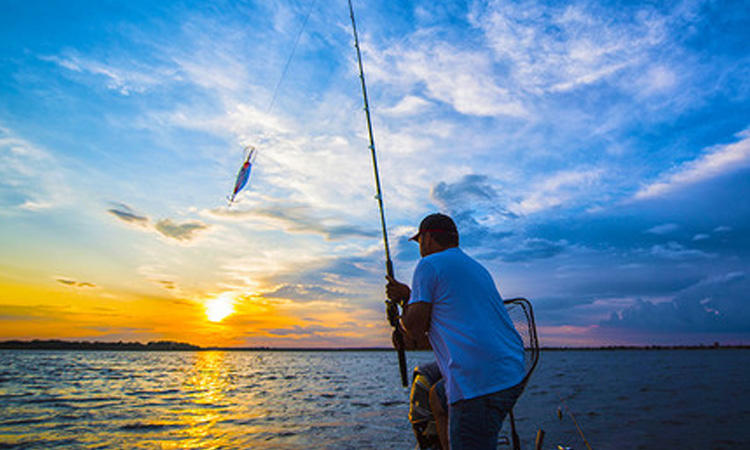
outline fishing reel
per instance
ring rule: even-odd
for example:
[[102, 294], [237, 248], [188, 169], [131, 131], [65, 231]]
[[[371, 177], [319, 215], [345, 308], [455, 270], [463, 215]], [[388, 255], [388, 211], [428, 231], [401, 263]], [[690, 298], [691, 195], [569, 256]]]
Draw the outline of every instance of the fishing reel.
[[392, 327], [397, 327], [399, 323], [400, 314], [399, 313], [399, 304], [391, 300], [386, 300], [386, 311], [387, 319]]

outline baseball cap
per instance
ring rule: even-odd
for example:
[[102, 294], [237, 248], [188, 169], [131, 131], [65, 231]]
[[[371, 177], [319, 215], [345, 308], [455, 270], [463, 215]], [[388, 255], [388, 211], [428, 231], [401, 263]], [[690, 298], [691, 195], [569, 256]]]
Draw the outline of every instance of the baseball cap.
[[416, 241], [421, 233], [425, 232], [438, 233], [443, 233], [452, 234], [457, 236], [458, 234], [457, 228], [453, 220], [447, 215], [439, 213], [435, 213], [427, 216], [421, 221], [418, 232], [409, 239]]

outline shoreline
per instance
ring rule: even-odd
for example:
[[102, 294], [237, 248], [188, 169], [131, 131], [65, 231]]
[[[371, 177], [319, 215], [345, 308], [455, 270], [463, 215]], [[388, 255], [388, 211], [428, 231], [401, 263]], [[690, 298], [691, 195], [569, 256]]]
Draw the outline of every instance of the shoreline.
[[[394, 351], [389, 347], [223, 347], [211, 346], [203, 347], [187, 343], [167, 341], [156, 341], [145, 344], [138, 342], [65, 341], [61, 340], [34, 340], [28, 341], [16, 340], [0, 341], [0, 350], [55, 350], [68, 351], [72, 350], [83, 351], [225, 351], [255, 351], [278, 352], [346, 352], [350, 351], [369, 352]], [[562, 347], [558, 346], [540, 347], [540, 351], [600, 351], [623, 350], [712, 350], [735, 349], [750, 349], [750, 345], [722, 345], [718, 342], [710, 345], [703, 344], [693, 345], [663, 345], [629, 346], [624, 345], [589, 347]]]

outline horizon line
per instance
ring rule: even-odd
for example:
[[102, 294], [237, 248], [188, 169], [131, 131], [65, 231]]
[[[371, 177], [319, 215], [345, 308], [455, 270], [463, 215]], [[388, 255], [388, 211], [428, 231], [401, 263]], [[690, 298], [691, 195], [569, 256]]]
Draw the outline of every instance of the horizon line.
[[[98, 350], [175, 351], [396, 351], [391, 347], [376, 346], [362, 347], [301, 347], [245, 346], [241, 347], [229, 346], [200, 346], [188, 343], [164, 340], [156, 341], [150, 341], [144, 344], [139, 341], [73, 341], [61, 339], [41, 339], [23, 340], [13, 339], [0, 342], [0, 350]], [[572, 346], [541, 346], [540, 350], [556, 351], [575, 350], [600, 350], [699, 349], [750, 349], [750, 344], [722, 344], [718, 341], [710, 344], [662, 344], [628, 345]], [[410, 350], [414, 351], [432, 351], [430, 350]]]

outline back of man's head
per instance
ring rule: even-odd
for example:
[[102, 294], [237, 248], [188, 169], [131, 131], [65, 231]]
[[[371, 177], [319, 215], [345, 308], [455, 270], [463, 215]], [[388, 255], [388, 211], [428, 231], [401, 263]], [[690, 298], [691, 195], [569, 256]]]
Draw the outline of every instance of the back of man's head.
[[438, 244], [444, 247], [455, 247], [459, 245], [459, 234], [455, 222], [447, 215], [439, 213], [434, 213], [425, 217], [420, 224], [418, 233], [411, 238], [411, 240], [417, 240], [421, 233], [429, 233]]

